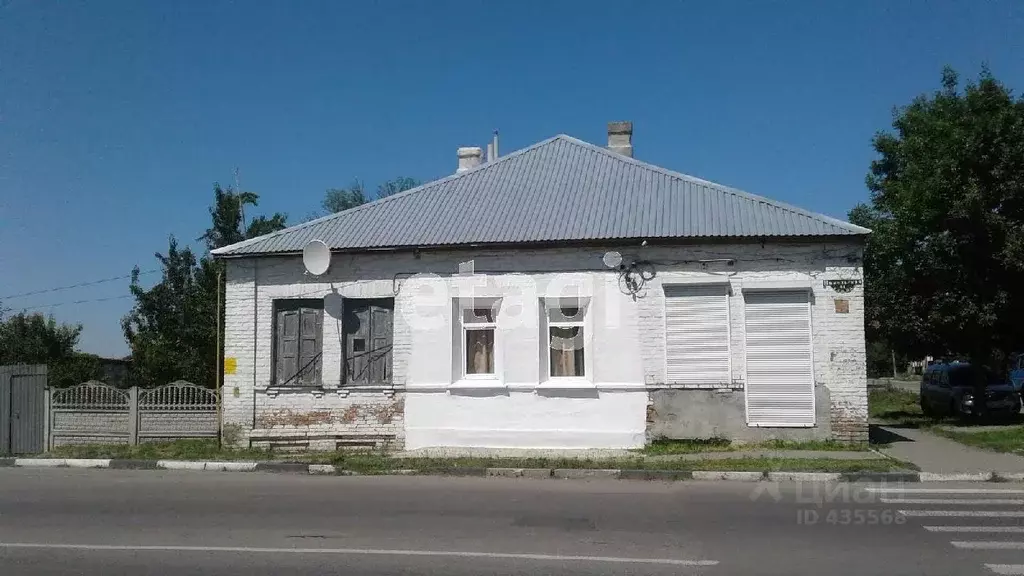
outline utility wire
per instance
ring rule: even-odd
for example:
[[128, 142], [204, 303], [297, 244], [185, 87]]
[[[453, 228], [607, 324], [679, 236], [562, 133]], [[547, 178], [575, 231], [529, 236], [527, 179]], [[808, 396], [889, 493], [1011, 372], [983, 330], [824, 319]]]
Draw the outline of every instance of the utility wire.
[[68, 305], [91, 303], [125, 299], [135, 297], [131, 294], [125, 294], [123, 295], [100, 298], [61, 302], [21, 308], [18, 310], [31, 310], [56, 307]]
[[[22, 293], [0, 296], [0, 301], [29, 296], [66, 290], [100, 284], [119, 280], [130, 279], [132, 274], [118, 276], [63, 286], [37, 290]], [[161, 269], [149, 269], [151, 270], [140, 271], [139, 275], [146, 275], [158, 272]]]

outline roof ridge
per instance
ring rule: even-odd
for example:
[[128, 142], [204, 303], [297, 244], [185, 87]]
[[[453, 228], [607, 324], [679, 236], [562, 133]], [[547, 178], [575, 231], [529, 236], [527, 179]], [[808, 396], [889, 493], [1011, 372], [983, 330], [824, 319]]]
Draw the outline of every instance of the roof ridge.
[[605, 148], [565, 134], [559, 134], [554, 138], [563, 138], [570, 143], [599, 152], [615, 159], [657, 172], [663, 175], [683, 180], [688, 182], [712, 187], [729, 194], [753, 201], [765, 203], [790, 212], [807, 217], [822, 219], [832, 224], [860, 233], [871, 233], [870, 229], [820, 213], [808, 210], [783, 202], [715, 182], [672, 170], [609, 150]]
[[249, 245], [253, 243], [277, 237], [285, 233], [289, 233], [306, 228], [310, 226], [351, 214], [398, 199], [403, 198], [486, 169], [529, 152], [563, 137], [573, 139], [565, 134], [558, 134], [500, 157], [495, 160], [483, 163], [466, 171], [455, 173], [420, 185], [405, 191], [364, 203], [354, 207], [304, 222], [273, 232], [214, 249], [209, 252], [214, 255], [223, 254]]

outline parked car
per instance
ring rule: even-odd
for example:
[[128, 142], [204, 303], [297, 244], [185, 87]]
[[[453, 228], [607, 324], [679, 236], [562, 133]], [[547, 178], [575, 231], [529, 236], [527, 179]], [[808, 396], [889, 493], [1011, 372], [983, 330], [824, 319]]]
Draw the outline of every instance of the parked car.
[[1012, 418], [1018, 415], [1021, 409], [1021, 397], [1012, 384], [997, 377], [985, 368], [974, 366], [966, 362], [936, 363], [928, 367], [923, 374], [920, 386], [920, 401], [923, 414], [932, 417], [954, 416], [968, 418], [982, 418], [1005, 419]]
[[1009, 378], [1011, 383], [1016, 391], [1020, 393], [1024, 387], [1024, 353], [1011, 357], [1010, 371]]

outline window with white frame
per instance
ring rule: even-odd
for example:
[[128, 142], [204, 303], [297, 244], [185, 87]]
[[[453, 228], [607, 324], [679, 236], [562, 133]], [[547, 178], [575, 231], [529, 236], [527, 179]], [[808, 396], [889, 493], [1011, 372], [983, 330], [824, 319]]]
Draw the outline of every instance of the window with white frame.
[[553, 378], [585, 378], [585, 324], [586, 304], [576, 299], [562, 299], [547, 301], [547, 343], [549, 358], [549, 375]]
[[497, 373], [496, 342], [496, 319], [498, 307], [498, 301], [494, 300], [475, 300], [461, 301], [462, 347], [464, 375], [467, 378], [495, 378]]

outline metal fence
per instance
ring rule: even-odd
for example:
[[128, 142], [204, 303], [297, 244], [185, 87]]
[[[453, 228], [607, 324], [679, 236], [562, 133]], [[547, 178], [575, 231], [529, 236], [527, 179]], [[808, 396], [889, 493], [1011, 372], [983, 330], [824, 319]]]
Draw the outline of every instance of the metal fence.
[[45, 391], [47, 383], [47, 365], [10, 365], [0, 367], [0, 456], [12, 454], [28, 454], [41, 452], [44, 448], [45, 426]]
[[109, 443], [135, 445], [144, 442], [190, 438], [213, 438], [218, 436], [218, 400], [216, 391], [182, 381], [151, 389], [130, 388], [119, 389], [97, 381], [90, 381], [67, 389], [51, 390], [49, 402], [49, 448], [70, 444]]

